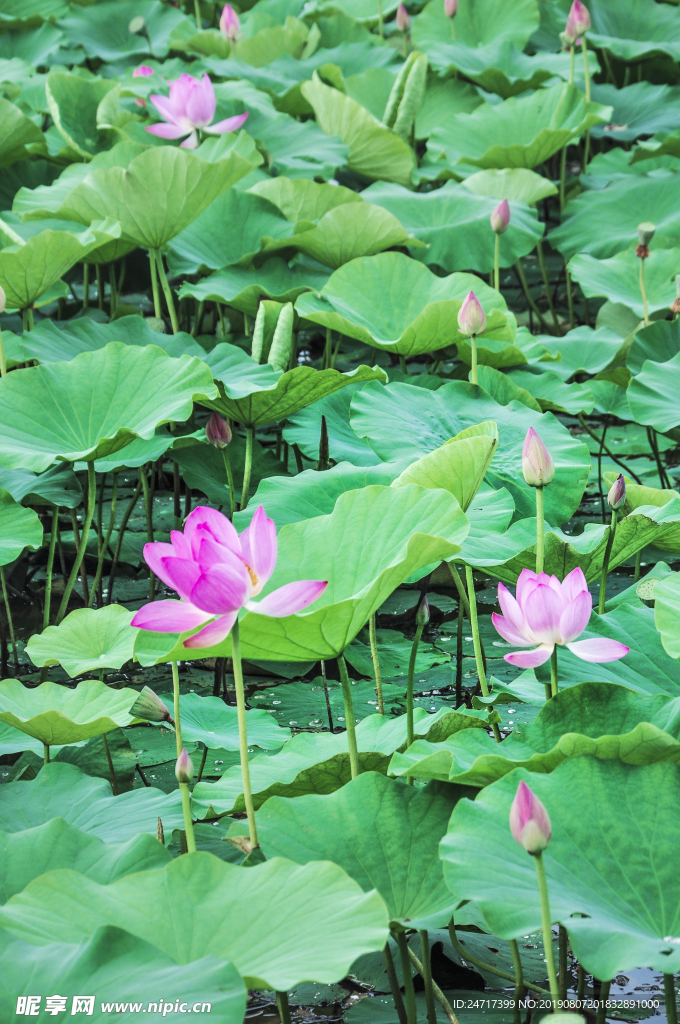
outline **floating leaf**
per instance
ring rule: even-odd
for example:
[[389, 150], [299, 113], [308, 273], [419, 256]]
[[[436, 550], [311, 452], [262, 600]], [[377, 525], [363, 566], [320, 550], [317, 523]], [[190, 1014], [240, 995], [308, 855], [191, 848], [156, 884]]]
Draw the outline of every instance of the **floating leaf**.
[[655, 362], [651, 360], [645, 360], [639, 373], [631, 380], [627, 393], [631, 413], [638, 423], [649, 425], [660, 432], [668, 431], [680, 424], [680, 410], [677, 403], [677, 390], [680, 377], [680, 352], [667, 362]]
[[114, 604], [97, 609], [84, 608], [73, 611], [57, 626], [49, 626], [42, 633], [32, 635], [27, 646], [27, 654], [38, 667], [60, 664], [71, 677], [96, 669], [112, 668], [119, 669], [132, 658], [136, 633], [130, 624], [133, 613], [119, 605]]
[[[156, 57], [164, 57], [168, 52], [168, 41], [173, 30], [184, 21], [184, 13], [156, 0], [116, 0], [112, 2], [99, 3], [91, 8], [73, 8], [68, 16], [60, 20], [60, 25], [65, 31], [70, 42], [86, 46], [87, 53], [106, 61], [116, 61], [152, 53]], [[129, 26], [133, 20], [142, 17], [142, 31], [131, 31]]]
[[541, 200], [557, 193], [556, 187], [544, 177], [525, 168], [504, 168], [479, 171], [467, 177], [463, 182], [464, 187], [475, 194], [492, 197], [498, 200], [506, 198], [509, 202], [516, 201], [532, 206]]
[[328, 272], [325, 268], [313, 267], [297, 262], [289, 266], [282, 258], [274, 257], [255, 270], [234, 266], [216, 272], [194, 284], [186, 281], [179, 290], [179, 297], [191, 296], [197, 300], [223, 302], [251, 316], [256, 316], [261, 299], [270, 299], [283, 303], [294, 301], [304, 292], [322, 288], [328, 279]]
[[39, 128], [16, 106], [3, 97], [0, 101], [0, 123], [2, 127], [0, 131], [0, 166], [8, 165], [20, 160], [29, 159], [30, 153], [26, 146], [44, 146], [44, 137]]
[[17, 680], [10, 679], [0, 682], [0, 719], [47, 745], [67, 744], [99, 735], [117, 727], [129, 724], [134, 720], [128, 711], [138, 696], [137, 691], [127, 687], [115, 690], [96, 680], [84, 680], [74, 689], [47, 681], [32, 689], [28, 689]]
[[[183, 741], [198, 742], [211, 749], [239, 750], [239, 733], [236, 708], [227, 705], [218, 697], [203, 697], [193, 693], [180, 695], [181, 728]], [[267, 710], [251, 709], [247, 713], [248, 742], [267, 751], [279, 749], [290, 737], [290, 730], [280, 726]], [[172, 696], [163, 699], [172, 714], [173, 710]]]

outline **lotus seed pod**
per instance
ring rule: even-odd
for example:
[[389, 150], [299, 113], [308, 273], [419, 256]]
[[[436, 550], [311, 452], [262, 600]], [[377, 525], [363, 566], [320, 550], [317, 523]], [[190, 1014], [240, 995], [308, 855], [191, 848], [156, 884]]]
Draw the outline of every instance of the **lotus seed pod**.
[[223, 449], [230, 443], [232, 436], [232, 432], [225, 418], [215, 411], [212, 414], [206, 426], [206, 437], [209, 443], [219, 449]]
[[138, 34], [146, 29], [146, 23], [143, 16], [140, 15], [135, 17], [129, 22], [128, 29], [131, 34]]
[[194, 771], [193, 764], [187, 752], [186, 748], [182, 748], [181, 753], [176, 762], [175, 774], [177, 779], [180, 784], [189, 784], [193, 777]]
[[509, 819], [510, 829], [514, 839], [531, 855], [536, 855], [542, 852], [549, 844], [551, 836], [551, 826], [548, 814], [543, 804], [522, 779], [519, 785], [511, 806]]
[[510, 209], [507, 199], [503, 199], [496, 207], [493, 211], [490, 217], [490, 221], [492, 229], [496, 234], [503, 234], [507, 229], [509, 225], [511, 217]]
[[529, 428], [524, 440], [522, 454], [522, 470], [525, 481], [530, 487], [541, 487], [550, 483], [554, 476], [555, 469], [553, 460], [546, 446], [533, 428]]
[[396, 18], [396, 24], [398, 29], [403, 33], [409, 32], [411, 25], [411, 19], [404, 4], [400, 3], [397, 9]]
[[167, 707], [156, 693], [149, 686], [144, 686], [139, 696], [131, 707], [129, 713], [136, 718], [146, 721], [159, 723], [164, 721], [174, 724], [173, 720]]
[[461, 332], [469, 337], [483, 333], [486, 328], [486, 317], [482, 307], [473, 291], [470, 291], [463, 302], [458, 314], [458, 325]]
[[620, 473], [608, 493], [607, 500], [610, 508], [615, 511], [619, 510], [624, 505], [626, 498], [626, 487], [623, 474]]
[[589, 12], [585, 5], [579, 0], [574, 0], [570, 9], [569, 18], [571, 21], [577, 37], [583, 36], [591, 27], [591, 22]]
[[284, 372], [288, 369], [292, 352], [293, 342], [294, 309], [292, 303], [286, 303], [280, 313], [274, 333], [268, 359], [271, 366]]
[[643, 222], [638, 225], [637, 233], [638, 232], [639, 245], [648, 247], [655, 233], [656, 227], [652, 222]]

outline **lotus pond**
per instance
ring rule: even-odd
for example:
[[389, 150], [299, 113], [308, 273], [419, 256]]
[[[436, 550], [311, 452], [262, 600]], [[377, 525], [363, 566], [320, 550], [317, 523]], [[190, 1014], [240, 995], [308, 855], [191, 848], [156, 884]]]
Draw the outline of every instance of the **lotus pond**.
[[0, 1024], [31, 1018], [153, 1022], [199, 1013], [223, 1024], [479, 1024], [591, 1024], [648, 1020], [677, 1024], [680, 912], [680, 8], [651, 0], [260, 0], [0, 0]]

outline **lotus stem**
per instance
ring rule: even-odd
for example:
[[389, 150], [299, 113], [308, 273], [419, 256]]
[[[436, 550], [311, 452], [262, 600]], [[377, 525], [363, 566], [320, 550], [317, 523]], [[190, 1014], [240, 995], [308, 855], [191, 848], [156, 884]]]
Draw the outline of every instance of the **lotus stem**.
[[554, 1012], [557, 1012], [559, 1004], [559, 995], [552, 939], [551, 920], [548, 891], [544, 865], [542, 858], [542, 852], [538, 852], [534, 857], [536, 869], [541, 908], [542, 928], [545, 954]]
[[182, 807], [185, 830], [185, 834], [187, 853], [192, 853], [196, 852], [196, 847], [191, 808], [191, 795], [188, 783], [179, 783], [179, 787], [181, 795]]
[[18, 676], [19, 672], [18, 654], [16, 646], [16, 642], [12, 616], [6, 582], [5, 570], [4, 565], [0, 567], [0, 578], [3, 596], [12, 646], [13, 652], [13, 659], [15, 670], [15, 675]]
[[453, 561], [448, 563], [458, 594], [459, 600], [463, 607], [466, 614], [470, 619], [470, 605], [466, 591], [462, 580], [454, 562]]
[[668, 1024], [677, 1024], [677, 1013], [674, 974], [664, 974], [665, 1007]]
[[551, 289], [542, 245], [542, 241], [539, 237], [536, 244], [536, 249], [546, 292], [547, 300], [554, 326], [559, 335], [559, 324], [553, 302]]
[[53, 509], [50, 539], [47, 559], [45, 589], [43, 615], [43, 630], [47, 628], [49, 624], [51, 603], [52, 581], [53, 569], [57, 537], [59, 507], [55, 505]]
[[176, 661], [172, 661], [171, 664], [173, 687], [173, 714], [175, 729], [177, 757], [180, 757], [183, 748], [181, 727], [180, 704], [180, 689], [178, 669], [178, 665]]
[[56, 626], [60, 624], [66, 613], [69, 600], [85, 555], [87, 545], [96, 502], [96, 475], [93, 461], [89, 461], [87, 465], [88, 481], [88, 491], [87, 506], [82, 531], [75, 558], [64, 592], [55, 621]]
[[205, 304], [203, 300], [198, 302], [196, 312], [194, 319], [194, 323], [191, 330], [192, 337], [196, 338], [200, 331], [200, 327], [202, 322]]
[[202, 757], [198, 773], [196, 780], [196, 783], [200, 782], [201, 780], [207, 758], [208, 747], [204, 745], [203, 750]]
[[[70, 514], [74, 543], [77, 551], [80, 541], [80, 533], [79, 533], [77, 517], [75, 509], [71, 509]], [[89, 600], [88, 596], [87, 573], [85, 572], [81, 577], [82, 582], [83, 600], [86, 606]]]
[[322, 676], [322, 680], [325, 699], [329, 724], [329, 728], [332, 734], [334, 730], [332, 712], [326, 674], [326, 665], [325, 660], [321, 659], [320, 662]]
[[570, 48], [570, 72], [569, 77], [568, 84], [574, 84], [575, 62], [575, 45], [571, 43]]
[[639, 484], [642, 483], [641, 478], [619, 458], [611, 452], [609, 448], [600, 437], [587, 423], [582, 413], [578, 413], [578, 419], [582, 426], [597, 442], [602, 444], [603, 451], [607, 455]]
[[232, 656], [239, 734], [239, 746], [244, 798], [249, 827], [249, 833], [251, 849], [259, 847], [252, 794], [249, 765], [246, 711], [242, 665], [239, 623], [237, 617], [231, 631]]
[[641, 568], [641, 558], [642, 550], [639, 550], [636, 556], [634, 571], [634, 582], [637, 582], [639, 580]]
[[496, 291], [500, 292], [500, 235], [495, 232], [494, 268], [494, 287]]
[[3, 339], [2, 338], [2, 333], [0, 330], [0, 377], [4, 377], [7, 373], [6, 358]]
[[567, 146], [562, 148], [560, 163], [560, 175], [559, 194], [560, 212], [563, 212], [566, 202], [566, 168]]
[[276, 991], [276, 1003], [279, 1014], [281, 1024], [292, 1024], [288, 997], [288, 993], [284, 991]]
[[655, 428], [647, 426], [647, 435], [651, 450], [655, 460], [661, 488], [671, 488], [671, 482], [668, 477], [664, 468], [657, 442]]
[[45, 765], [50, 763], [50, 746], [47, 744], [43, 744], [44, 752], [43, 762]]
[[330, 328], [326, 328], [326, 337], [324, 351], [322, 359], [322, 369], [326, 369], [330, 367], [331, 363], [332, 349], [332, 332]]
[[240, 510], [244, 510], [247, 506], [249, 498], [250, 484], [253, 455], [254, 435], [255, 431], [253, 426], [246, 427], [246, 441], [245, 458]]
[[194, 4], [195, 14], [197, 28], [200, 32], [202, 29], [202, 22], [200, 10], [200, 0], [194, 0]]
[[154, 252], [158, 268], [158, 272], [165, 297], [171, 322], [172, 330], [174, 334], [179, 333], [179, 325], [172, 290], [168, 281], [163, 262], [161, 251], [157, 249]]
[[549, 334], [551, 332], [547, 322], [537, 305], [531, 294], [521, 260], [517, 260], [515, 264], [515, 270], [526, 299], [530, 308], [538, 318], [540, 323]]
[[399, 353], [399, 364], [401, 372], [405, 375], [408, 375], [408, 370], [404, 354]]
[[544, 500], [543, 487], [539, 486], [535, 488], [536, 504], [536, 517], [537, 521], [536, 530], [536, 574], [544, 572], [544, 555], [545, 533], [544, 510]]
[[157, 268], [155, 256], [155, 250], [149, 248], [149, 255], [150, 271], [154, 309], [154, 315], [157, 319], [161, 320], [161, 313], [160, 298], [157, 274]]
[[97, 263], [95, 268], [96, 270], [97, 294], [98, 302], [98, 309], [103, 310], [105, 286], [103, 280], [101, 264]]
[[[407, 743], [409, 747], [414, 741], [414, 679], [416, 658], [418, 649], [424, 626], [419, 624], [417, 625], [415, 635], [412, 643], [408, 667], [407, 684]], [[409, 776], [408, 783], [413, 786], [413, 778]]]
[[598, 470], [598, 486], [600, 497], [602, 523], [606, 523], [605, 498], [602, 477], [602, 458], [606, 434], [609, 423], [609, 417], [607, 414], [603, 427], [602, 437], [599, 445], [597, 458]]
[[551, 674], [550, 689], [550, 698], [555, 697], [558, 692], [558, 647], [555, 643], [551, 656], [550, 663]]
[[182, 526], [182, 521], [180, 495], [180, 477], [179, 466], [177, 462], [173, 460], [173, 504], [174, 526], [175, 530], [181, 530]]
[[382, 0], [377, 0], [378, 12], [378, 33], [380, 38], [383, 39], [384, 37], [383, 10], [382, 4]]
[[[432, 985], [435, 998], [440, 1004], [450, 1024], [460, 1024], [459, 1020], [439, 986], [433, 981]], [[410, 947], [407, 947], [409, 959], [419, 973], [423, 976], [423, 967], [415, 954]]]
[[407, 1020], [407, 1024], [417, 1024], [417, 1013], [414, 987], [406, 935], [403, 930], [398, 930], [393, 936], [399, 948], [401, 960], [404, 992]]
[[[113, 473], [111, 508], [109, 521], [106, 534], [103, 539], [101, 545], [96, 572], [91, 591], [89, 601], [89, 606], [92, 605], [95, 593], [98, 589], [101, 581], [105, 556], [113, 530], [115, 522], [117, 500], [118, 478], [118, 470]], [[100, 598], [97, 605], [101, 606], [102, 603]]]
[[645, 326], [648, 326], [650, 322], [648, 307], [648, 302], [644, 280], [644, 265], [645, 261], [644, 258], [640, 258], [639, 283], [643, 306], [643, 317]]
[[566, 1002], [568, 986], [568, 937], [566, 929], [561, 925], [559, 925], [559, 974], [558, 978], [559, 988], [559, 998], [561, 1002]]
[[478, 384], [477, 352], [477, 338], [475, 333], [470, 336], [471, 354], [471, 382], [474, 386]]
[[399, 1020], [399, 1024], [407, 1024], [406, 1010], [404, 1004], [389, 943], [388, 941], [383, 950], [383, 954], [385, 962], [388, 979], [395, 1007]]
[[607, 1014], [607, 1004], [609, 997], [611, 982], [610, 980], [600, 982], [601, 983], [596, 1020], [596, 1024], [606, 1024]]
[[577, 975], [577, 1000], [582, 1002], [585, 992], [585, 981], [586, 977], [585, 972], [581, 964], [579, 964]]
[[110, 317], [112, 317], [116, 310], [118, 303], [116, 283], [115, 264], [112, 262], [109, 266], [110, 305]]
[[336, 360], [339, 352], [342, 336], [339, 332], [338, 334], [337, 341], [332, 354], [330, 368], [335, 368]]
[[337, 660], [342, 688], [349, 753], [351, 778], [354, 779], [359, 773], [358, 751], [356, 737], [353, 703], [353, 698], [351, 690], [351, 685], [344, 656], [340, 654]]
[[[588, 50], [585, 34], [582, 38], [582, 48], [584, 69], [585, 89], [585, 98], [587, 105], [591, 100], [591, 82], [587, 49]], [[589, 159], [590, 137], [590, 130], [588, 129], [585, 135], [584, 162], [583, 168], [584, 174], [587, 170]]]
[[606, 601], [606, 590], [610, 556], [615, 536], [617, 524], [617, 514], [616, 510], [612, 510], [609, 533], [605, 549], [600, 579], [600, 587], [598, 609], [600, 615], [604, 614]]
[[[469, 610], [476, 664], [482, 694], [486, 697], [489, 693], [486, 677], [479, 627], [473, 575], [471, 567], [466, 564], [466, 578], [469, 602]], [[502, 742], [498, 723], [492, 723], [492, 729], [497, 743]]]
[[119, 530], [113, 557], [108, 583], [106, 604], [111, 604], [116, 571], [122, 545], [123, 537], [131, 514], [142, 490], [142, 481], [140, 476], [137, 486], [123, 516]]
[[428, 933], [426, 929], [420, 931], [422, 966], [421, 975], [423, 979], [425, 989], [428, 1024], [437, 1024], [435, 1000], [431, 964]]
[[513, 1024], [520, 1024], [521, 1020], [521, 1009], [520, 1004], [523, 994], [524, 987], [523, 976], [523, 970], [517, 940], [511, 939], [509, 943], [513, 964], [515, 979], [515, 986], [514, 995], [515, 1003], [513, 1013]]
[[376, 693], [378, 705], [378, 713], [384, 716], [384, 702], [382, 686], [382, 681], [376, 633], [376, 617], [375, 613], [369, 618], [369, 634], [371, 653], [374, 671]]
[[[139, 467], [139, 477], [144, 496], [147, 533], [147, 541], [150, 543], [154, 542], [153, 515], [153, 501], [150, 490], [147, 474], [147, 464]], [[154, 573], [150, 570], [149, 581], [149, 600], [153, 602], [155, 594], [155, 578]]]
[[236, 508], [234, 479], [232, 469], [228, 452], [226, 447], [221, 449], [227, 480], [227, 484], [229, 492], [230, 512], [229, 518], [233, 520], [233, 518]]
[[84, 261], [83, 266], [83, 303], [82, 308], [84, 310], [89, 308], [89, 278], [90, 264]]
[[115, 772], [112, 758], [106, 735], [106, 733], [102, 733], [102, 739], [110, 775], [112, 791], [114, 796], [118, 796], [119, 794], [117, 779]]
[[455, 695], [456, 707], [458, 707], [463, 703], [462, 686], [463, 639], [464, 605], [459, 599], [457, 624], [456, 647], [456, 664]]
[[[479, 967], [483, 970], [509, 981], [517, 984], [517, 973], [510, 974], [492, 965], [488, 964], [466, 951], [460, 942], [456, 934], [454, 921], [452, 917], [448, 927], [449, 934], [453, 947], [464, 960], [474, 965]], [[524, 982], [522, 974], [522, 986], [543, 995], [550, 995], [547, 991], [541, 987], [529, 981]], [[513, 941], [516, 948], [517, 944], [515, 940], [511, 940], [511, 950]], [[521, 960], [518, 966], [521, 973]], [[517, 950], [517, 955], [519, 958], [519, 951]]]
[[573, 299], [572, 284], [568, 266], [565, 266], [565, 277], [569, 317], [569, 330], [574, 329], [575, 325], [575, 317]]

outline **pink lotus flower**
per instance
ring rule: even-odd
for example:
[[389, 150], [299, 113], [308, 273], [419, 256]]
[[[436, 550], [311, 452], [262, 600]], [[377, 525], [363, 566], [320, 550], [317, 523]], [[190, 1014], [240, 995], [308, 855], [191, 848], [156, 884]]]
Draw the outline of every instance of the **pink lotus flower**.
[[240, 33], [240, 21], [238, 15], [234, 9], [228, 3], [224, 6], [219, 23], [220, 30], [224, 37], [233, 43], [237, 39]]
[[551, 824], [547, 811], [542, 803], [523, 780], [521, 780], [511, 806], [509, 819], [510, 829], [514, 839], [531, 855], [537, 855], [547, 848], [551, 837]]
[[603, 638], [576, 640], [588, 624], [592, 608], [592, 599], [582, 569], [575, 568], [560, 582], [555, 575], [539, 574], [524, 568], [518, 579], [515, 599], [501, 582], [498, 586], [498, 598], [503, 614], [492, 613], [492, 622], [499, 634], [509, 643], [519, 647], [536, 647], [531, 651], [508, 653], [503, 658], [510, 664], [527, 669], [543, 665], [551, 656], [555, 645], [564, 645], [575, 655], [586, 662], [601, 663], [617, 660], [626, 655], [630, 648], [615, 640]]
[[154, 70], [148, 66], [144, 65], [141, 65], [133, 70], [132, 78], [142, 77], [148, 77], [154, 75]]
[[411, 26], [411, 18], [404, 4], [400, 3], [397, 9], [396, 16], [396, 27], [403, 33], [408, 32]]
[[184, 532], [172, 531], [170, 543], [156, 542], [145, 544], [144, 557], [153, 573], [179, 594], [181, 600], [162, 600], [144, 605], [132, 618], [132, 625], [150, 631], [180, 633], [204, 625], [203, 629], [183, 642], [186, 648], [208, 647], [223, 641], [229, 633], [241, 608], [270, 617], [285, 617], [306, 607], [319, 597], [327, 587], [327, 581], [301, 581], [285, 584], [257, 602], [251, 599], [260, 593], [274, 571], [277, 555], [276, 526], [260, 505], [249, 526], [239, 535], [228, 518], [213, 508], [197, 506], [186, 519]]
[[474, 292], [470, 291], [464, 300], [458, 312], [458, 325], [461, 332], [469, 337], [483, 333], [486, 328], [486, 318], [482, 307]]
[[578, 38], [591, 28], [591, 21], [588, 9], [580, 0], [573, 0], [569, 15], [572, 25], [573, 30]]
[[493, 211], [490, 217], [490, 221], [492, 229], [495, 233], [500, 235], [506, 231], [509, 225], [511, 217], [510, 209], [507, 199], [503, 199], [496, 207]]
[[153, 94], [149, 97], [165, 122], [145, 127], [148, 132], [165, 139], [176, 139], [189, 135], [180, 145], [186, 148], [195, 148], [198, 144], [198, 133], [199, 129], [211, 134], [221, 134], [238, 130], [248, 117], [248, 113], [237, 115], [211, 125], [216, 110], [216, 100], [213, 86], [207, 72], [201, 81], [185, 73], [171, 83], [169, 97]]

